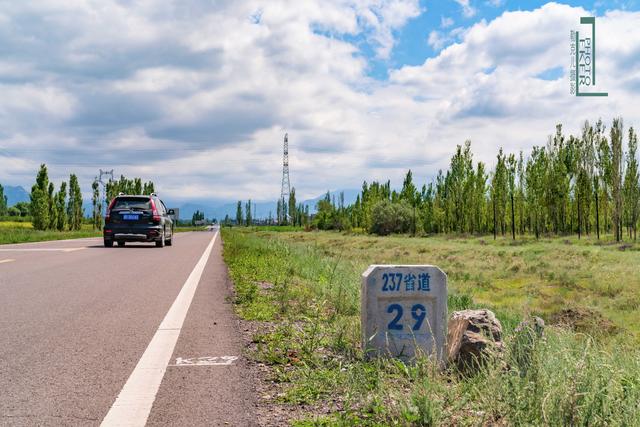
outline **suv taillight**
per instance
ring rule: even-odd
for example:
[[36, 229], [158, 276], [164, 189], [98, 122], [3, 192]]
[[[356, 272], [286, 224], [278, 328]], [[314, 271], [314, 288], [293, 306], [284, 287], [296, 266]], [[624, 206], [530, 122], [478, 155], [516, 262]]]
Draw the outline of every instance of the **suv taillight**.
[[114, 198], [110, 203], [107, 209], [105, 217], [105, 223], [108, 223], [110, 220], [110, 213], [113, 206], [115, 202], [116, 198]]
[[153, 199], [150, 199], [152, 209], [153, 221], [156, 223], [160, 223], [161, 219], [156, 207], [155, 203]]

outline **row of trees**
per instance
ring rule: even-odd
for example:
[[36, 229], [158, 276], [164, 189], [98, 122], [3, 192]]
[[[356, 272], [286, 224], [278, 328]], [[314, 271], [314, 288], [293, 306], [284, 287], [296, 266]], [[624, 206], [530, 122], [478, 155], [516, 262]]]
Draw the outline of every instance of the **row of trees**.
[[[585, 122], [580, 135], [564, 135], [560, 124], [544, 146], [535, 146], [526, 158], [522, 152], [516, 154], [498, 150], [495, 167], [491, 172], [483, 162], [474, 163], [470, 140], [456, 148], [447, 171], [439, 171], [434, 181], [418, 189], [414, 183], [411, 170], [407, 173], [400, 191], [392, 190], [389, 182], [363, 182], [362, 190], [353, 204], [345, 207], [343, 201], [330, 200], [329, 195], [319, 202], [314, 224], [319, 228], [345, 229], [359, 227], [373, 233], [386, 234], [393, 232], [432, 233], [492, 233], [496, 236], [510, 234], [512, 238], [529, 233], [537, 237], [541, 234], [591, 234], [612, 233], [618, 242], [625, 235], [635, 240], [640, 212], [640, 189], [637, 153], [637, 135], [632, 127], [625, 133], [622, 119], [614, 119], [608, 133], [602, 121], [592, 124]], [[624, 150], [625, 134], [627, 142]]]
[[192, 216], [191, 225], [194, 226], [198, 223], [205, 220], [205, 216], [204, 211], [202, 211], [196, 210], [193, 214]]
[[30, 197], [30, 208], [33, 227], [38, 230], [44, 230], [53, 229], [61, 231], [66, 229], [73, 230], [79, 230], [81, 226], [83, 216], [82, 199], [82, 195], [78, 180], [75, 174], [70, 174], [68, 192], [66, 182], [61, 183], [58, 191], [56, 193], [54, 183], [49, 181], [48, 173], [46, 165], [42, 164], [39, 170], [36, 178], [36, 182], [32, 187]]
[[8, 199], [7, 197], [4, 193], [4, 189], [2, 185], [0, 183], [0, 217], [8, 214]]
[[[301, 203], [296, 203], [296, 190], [292, 187], [288, 201], [281, 199], [277, 201], [276, 216], [274, 220], [271, 211], [267, 220], [268, 224], [290, 225], [301, 226], [308, 226], [310, 222], [309, 208]], [[237, 201], [235, 223], [238, 225], [244, 225], [248, 226], [254, 223], [254, 219], [255, 209], [252, 210], [253, 202], [249, 200], [243, 205], [242, 201]], [[230, 226], [231, 220], [227, 215], [222, 223]]]
[[[127, 178], [122, 174], [118, 180], [112, 180], [108, 181], [105, 187], [106, 197], [107, 203], [120, 193], [136, 195], [148, 195], [155, 192], [154, 183], [150, 181], [143, 183], [141, 178], [135, 178], [131, 179]], [[92, 182], [92, 224], [94, 229], [101, 229], [103, 218], [103, 204], [100, 198], [100, 185], [98, 181]]]
[[[34, 229], [41, 230], [80, 230], [84, 215], [82, 193], [76, 174], [71, 174], [68, 182], [61, 182], [57, 192], [54, 183], [49, 180], [47, 166], [42, 164], [37, 174], [35, 184], [31, 187], [30, 202], [22, 202], [8, 208], [3, 188], [0, 184], [0, 215], [25, 216], [30, 214]], [[121, 192], [128, 194], [151, 194], [154, 190], [154, 183], [148, 182], [143, 184], [140, 178], [128, 179], [123, 176], [117, 181], [110, 181], [106, 186], [107, 201], [111, 199]], [[99, 183], [95, 181], [92, 185], [92, 203], [93, 207], [92, 222], [95, 229], [101, 229], [103, 212]]]

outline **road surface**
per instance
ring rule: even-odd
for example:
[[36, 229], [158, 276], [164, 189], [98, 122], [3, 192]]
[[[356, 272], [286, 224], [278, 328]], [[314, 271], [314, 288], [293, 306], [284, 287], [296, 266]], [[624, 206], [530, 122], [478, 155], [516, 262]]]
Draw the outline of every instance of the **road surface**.
[[242, 355], [242, 342], [228, 297], [230, 293], [226, 269], [221, 256], [221, 240], [217, 230], [176, 234], [173, 247], [158, 248], [149, 244], [128, 244], [123, 248], [103, 248], [101, 238], [0, 246], [0, 425], [255, 425], [255, 405], [251, 376]]

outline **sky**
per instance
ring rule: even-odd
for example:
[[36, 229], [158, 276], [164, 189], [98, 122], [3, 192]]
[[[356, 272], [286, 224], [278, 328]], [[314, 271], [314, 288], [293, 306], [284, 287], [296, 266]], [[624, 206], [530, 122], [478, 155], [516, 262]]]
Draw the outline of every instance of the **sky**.
[[[330, 189], [360, 188], [363, 180], [388, 180], [398, 187], [409, 168], [419, 185], [432, 179], [439, 169], [446, 169], [456, 146], [471, 139], [474, 160], [493, 165], [498, 148], [527, 154], [533, 145], [544, 145], [558, 122], [569, 132], [577, 134], [585, 121], [623, 116], [625, 126], [640, 126], [640, 1], [591, 1], [549, 2], [501, 0], [180, 0], [43, 0], [0, 3], [0, 184], [32, 187], [39, 164], [46, 163], [55, 184], [77, 173], [86, 196], [99, 169], [154, 181], [161, 197], [173, 200], [271, 200], [279, 198], [282, 169], [282, 140], [286, 131], [289, 135], [290, 178], [300, 200], [317, 196]], [[581, 16], [596, 16], [598, 89], [608, 92], [608, 97], [577, 97], [569, 92], [570, 31], [587, 28], [579, 24]]]

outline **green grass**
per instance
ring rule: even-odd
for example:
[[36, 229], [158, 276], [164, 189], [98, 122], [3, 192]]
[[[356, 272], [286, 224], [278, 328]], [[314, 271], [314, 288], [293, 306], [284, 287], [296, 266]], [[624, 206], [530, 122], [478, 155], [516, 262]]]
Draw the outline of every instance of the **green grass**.
[[206, 227], [202, 226], [178, 226], [180, 227], [175, 227], [174, 231], [179, 233], [182, 232], [198, 231], [202, 231], [206, 230]]
[[[571, 238], [513, 243], [509, 240], [485, 238], [438, 238], [380, 237], [322, 232], [275, 232], [256, 229], [224, 228], [224, 255], [236, 287], [237, 312], [246, 319], [264, 322], [264, 330], [253, 338], [257, 346], [253, 357], [272, 366], [273, 380], [282, 387], [277, 402], [310, 408], [308, 418], [294, 422], [301, 425], [640, 425], [640, 353], [638, 345], [640, 280], [638, 248]], [[427, 359], [410, 366], [394, 360], [364, 361], [360, 347], [359, 303], [360, 273], [372, 263], [428, 263], [440, 266], [449, 276], [449, 311], [477, 306], [493, 308], [505, 328], [505, 363], [490, 364], [470, 378], [451, 371], [442, 371]], [[580, 316], [564, 318], [572, 327], [547, 327], [545, 340], [524, 341], [512, 331], [525, 313], [541, 314], [549, 325], [567, 306]]]
[[14, 223], [19, 222], [21, 223], [26, 222], [31, 223], [32, 219], [31, 216], [27, 216], [23, 217], [19, 216], [0, 216], [0, 223], [5, 222], [12, 222]]
[[43, 231], [33, 229], [31, 223], [19, 222], [5, 222], [0, 222], [0, 244], [22, 243], [29, 242], [35, 242], [53, 240], [59, 240], [90, 237], [97, 237], [102, 235], [101, 231], [93, 230], [91, 225], [83, 224], [81, 230], [75, 231], [57, 231], [53, 230]]

